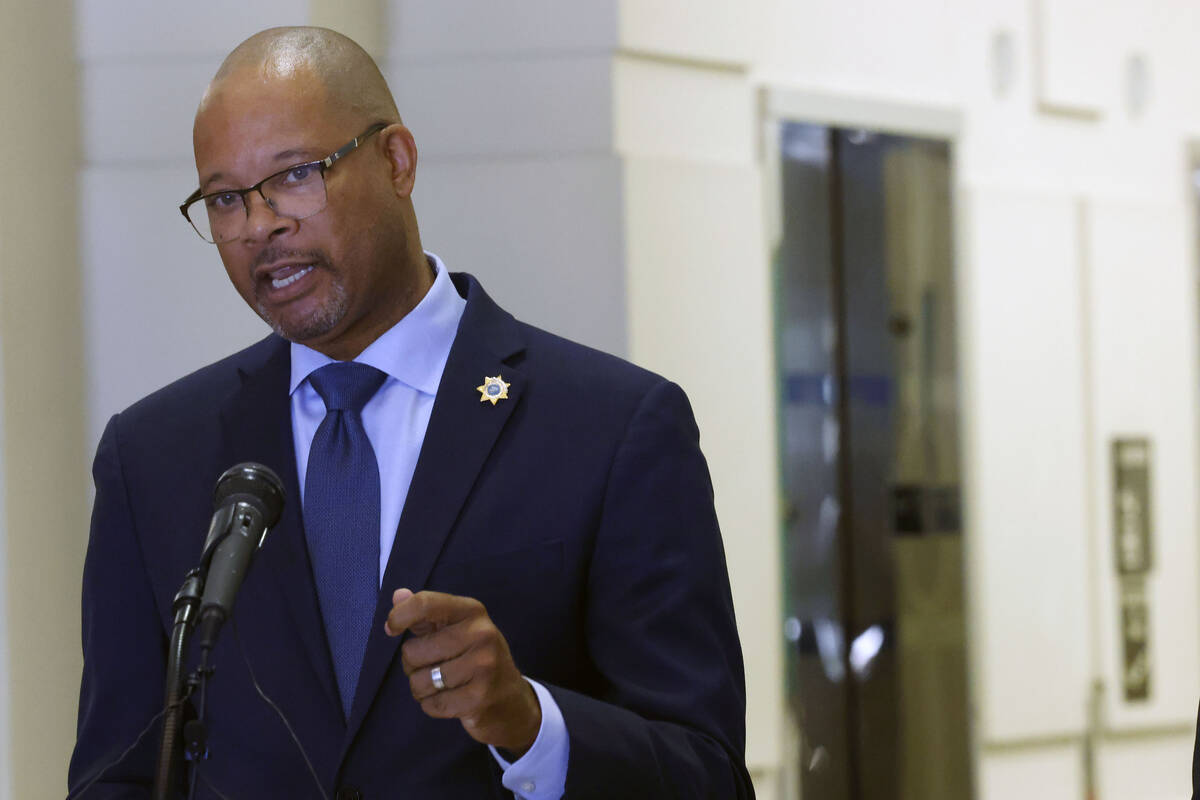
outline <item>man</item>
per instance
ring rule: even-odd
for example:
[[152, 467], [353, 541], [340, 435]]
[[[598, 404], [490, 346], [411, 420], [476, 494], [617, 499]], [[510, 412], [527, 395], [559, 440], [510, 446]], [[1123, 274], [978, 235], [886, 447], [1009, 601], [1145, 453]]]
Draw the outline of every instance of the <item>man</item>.
[[87, 798], [145, 796], [155, 770], [153, 735], [123, 754], [161, 707], [172, 597], [203, 545], [214, 478], [233, 463], [258, 460], [280, 473], [288, 495], [283, 518], [265, 539], [212, 656], [215, 669], [201, 703], [211, 756], [196, 768], [197, 797], [470, 798], [752, 798], [745, 765], [743, 668], [711, 489], [690, 408], [678, 387], [633, 366], [517, 322], [493, 303], [470, 275], [454, 274], [422, 248], [411, 198], [418, 154], [376, 65], [356, 44], [331, 31], [301, 28], [264, 30], [233, 50], [212, 81], [195, 117], [194, 144], [200, 187], [183, 209], [200, 234], [216, 244], [233, 285], [276, 334], [142, 400], [109, 421], [93, 466], [97, 490], [83, 593], [85, 664], [70, 787]]

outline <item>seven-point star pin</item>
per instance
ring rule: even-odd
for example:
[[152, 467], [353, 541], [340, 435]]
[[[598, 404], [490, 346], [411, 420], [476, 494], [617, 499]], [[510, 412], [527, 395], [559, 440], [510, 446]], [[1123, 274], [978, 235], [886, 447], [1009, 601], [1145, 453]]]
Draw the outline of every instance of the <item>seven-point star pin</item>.
[[476, 387], [481, 394], [481, 402], [490, 401], [493, 406], [500, 400], [508, 398], [508, 391], [510, 384], [502, 380], [502, 376], [490, 377], [485, 376], [484, 383], [480, 386]]

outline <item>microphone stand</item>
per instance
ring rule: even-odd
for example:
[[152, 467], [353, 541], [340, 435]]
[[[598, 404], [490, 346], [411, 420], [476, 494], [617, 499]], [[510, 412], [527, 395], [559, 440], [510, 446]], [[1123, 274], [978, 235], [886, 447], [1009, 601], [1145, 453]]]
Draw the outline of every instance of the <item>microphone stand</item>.
[[[153, 800], [174, 800], [179, 784], [181, 751], [194, 763], [208, 758], [207, 738], [203, 724], [206, 682], [212, 671], [209, 658], [217, 632], [231, 611], [234, 599], [255, 550], [260, 546], [268, 530], [278, 521], [285, 500], [281, 480], [268, 468], [252, 462], [244, 462], [229, 469], [219, 478], [214, 494], [215, 510], [198, 566], [189, 571], [173, 602], [175, 617], [170, 641], [165, 683], [164, 719], [154, 786]], [[184, 676], [189, 642], [197, 621], [201, 621], [201, 663], [186, 680]], [[199, 692], [198, 718], [183, 725], [184, 704], [196, 688]], [[191, 798], [195, 789], [197, 770], [193, 767], [187, 798]], [[215, 558], [221, 564], [209, 585], [210, 570]], [[181, 728], [184, 740], [182, 748], [179, 743]]]
[[[165, 712], [155, 780], [154, 800], [171, 800], [178, 779], [181, 750], [178, 741], [182, 727], [184, 703], [186, 699], [184, 674], [189, 640], [199, 613], [204, 581], [202, 570], [198, 567], [189, 571], [173, 603], [175, 616], [168, 657], [165, 694]], [[203, 667], [198, 680], [203, 681], [206, 677]]]

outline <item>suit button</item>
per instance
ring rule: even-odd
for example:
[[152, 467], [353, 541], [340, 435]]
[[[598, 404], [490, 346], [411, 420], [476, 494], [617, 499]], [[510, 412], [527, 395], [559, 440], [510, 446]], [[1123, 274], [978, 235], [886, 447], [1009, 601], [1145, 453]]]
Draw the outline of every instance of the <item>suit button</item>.
[[337, 790], [335, 797], [335, 800], [363, 800], [363, 795], [358, 789], [353, 787], [344, 786]]

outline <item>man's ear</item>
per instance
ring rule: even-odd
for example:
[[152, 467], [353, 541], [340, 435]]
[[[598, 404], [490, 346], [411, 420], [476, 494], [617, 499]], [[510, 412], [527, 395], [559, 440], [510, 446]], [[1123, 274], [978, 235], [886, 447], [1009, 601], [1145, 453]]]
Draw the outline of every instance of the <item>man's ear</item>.
[[415, 175], [417, 156], [415, 141], [409, 129], [402, 124], [397, 123], [384, 128], [379, 134], [383, 142], [385, 155], [387, 156], [391, 169], [391, 181], [398, 197], [407, 198], [411, 195], [415, 181]]

